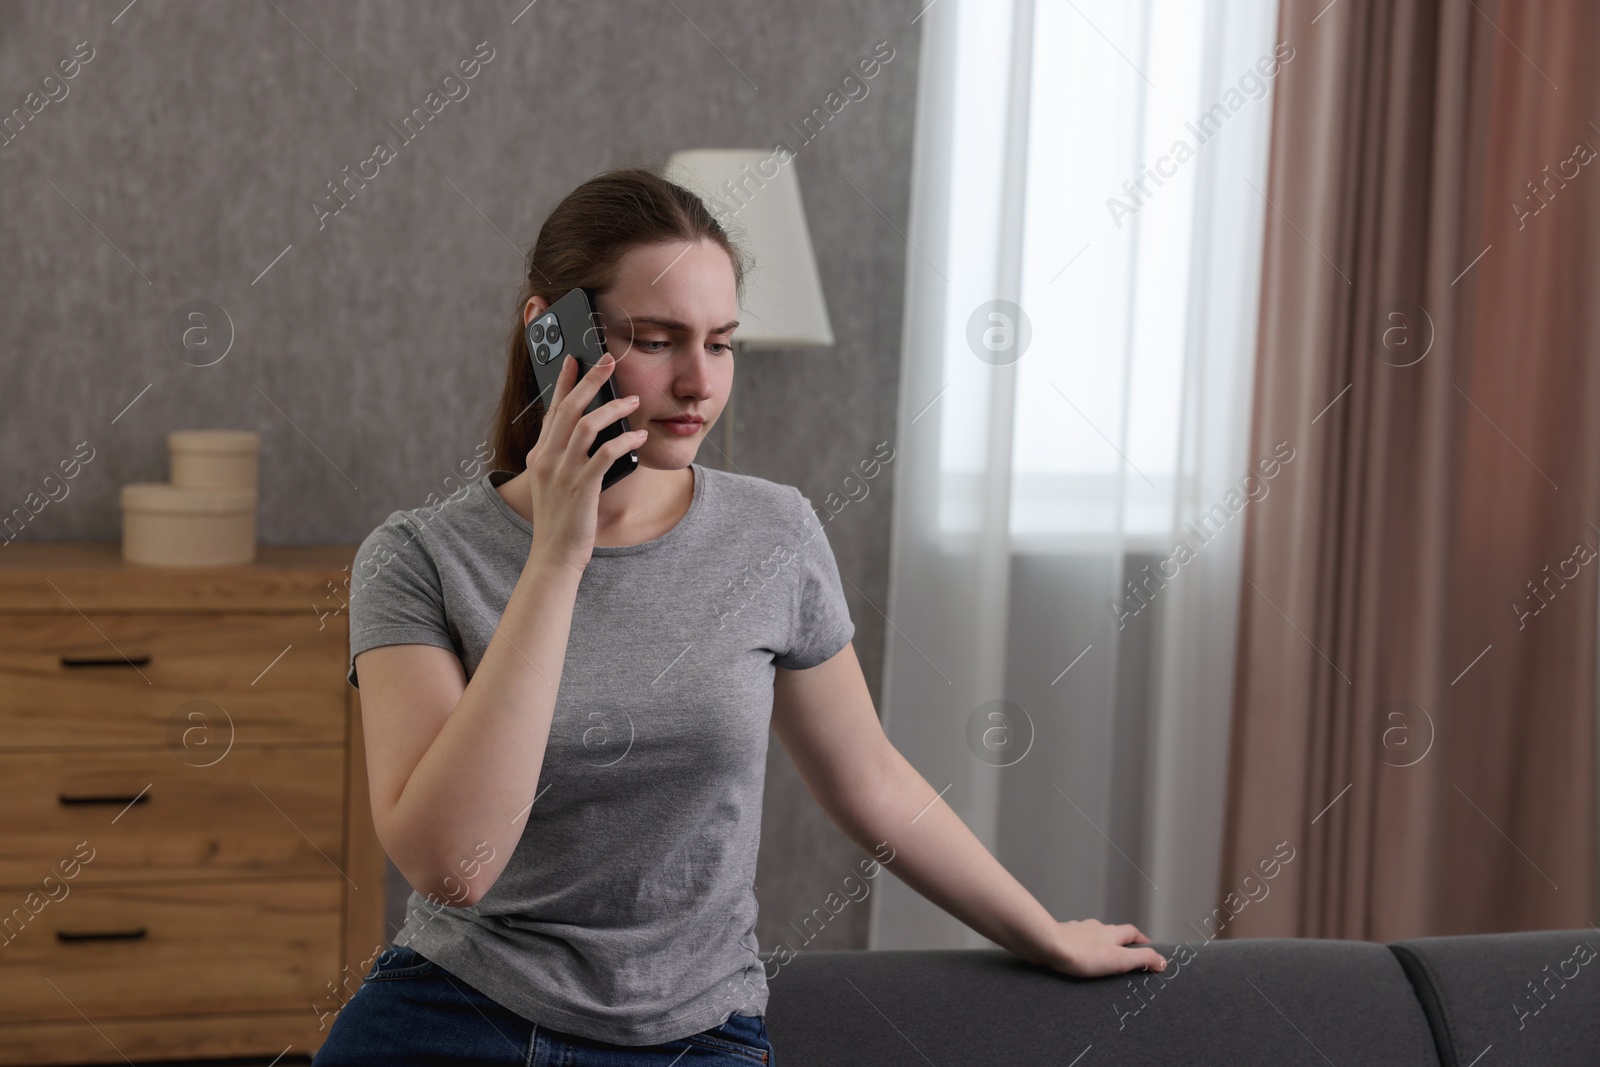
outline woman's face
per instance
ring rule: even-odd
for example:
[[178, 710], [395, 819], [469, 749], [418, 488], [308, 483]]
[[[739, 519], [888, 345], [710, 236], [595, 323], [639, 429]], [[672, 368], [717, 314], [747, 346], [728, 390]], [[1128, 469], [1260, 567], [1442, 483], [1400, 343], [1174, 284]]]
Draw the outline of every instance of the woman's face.
[[622, 257], [614, 286], [597, 296], [595, 309], [604, 325], [607, 349], [618, 361], [612, 377], [617, 396], [638, 395], [640, 405], [627, 416], [630, 428], [648, 430], [648, 439], [637, 449], [641, 465], [659, 469], [682, 469], [694, 460], [702, 440], [720, 415], [730, 391], [734, 371], [732, 341], [739, 311], [733, 267], [725, 250], [709, 239], [693, 243], [677, 242], [637, 246]]

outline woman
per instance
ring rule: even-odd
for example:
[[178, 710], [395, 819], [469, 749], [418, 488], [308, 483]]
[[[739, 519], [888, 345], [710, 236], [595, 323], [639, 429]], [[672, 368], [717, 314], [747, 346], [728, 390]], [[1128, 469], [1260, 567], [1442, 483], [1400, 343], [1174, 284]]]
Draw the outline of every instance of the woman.
[[[551, 212], [533, 247], [510, 338], [508, 372], [495, 421], [495, 456], [516, 469], [494, 470], [437, 508], [394, 512], [360, 546], [350, 606], [350, 682], [360, 686], [372, 809], [382, 846], [413, 888], [406, 925], [335, 1019], [315, 1064], [570, 1064], [775, 1063], [764, 1023], [767, 978], [755, 935], [754, 880], [769, 722], [818, 802], [845, 833], [928, 898], [1021, 957], [1081, 977], [1166, 965], [1135, 926], [1057, 921], [1006, 872], [884, 737], [851, 643], [853, 629], [830, 548], [808, 500], [795, 488], [693, 462], [729, 395], [744, 257], [698, 197], [646, 169], [626, 168], [587, 180]], [[568, 359], [545, 409], [537, 400], [523, 327], [573, 287], [591, 287], [610, 355], [582, 376]], [[635, 471], [602, 493], [601, 474], [630, 448], [640, 457]], [[625, 415], [633, 429], [587, 455], [600, 429]], [[608, 378], [619, 398], [581, 414]]]

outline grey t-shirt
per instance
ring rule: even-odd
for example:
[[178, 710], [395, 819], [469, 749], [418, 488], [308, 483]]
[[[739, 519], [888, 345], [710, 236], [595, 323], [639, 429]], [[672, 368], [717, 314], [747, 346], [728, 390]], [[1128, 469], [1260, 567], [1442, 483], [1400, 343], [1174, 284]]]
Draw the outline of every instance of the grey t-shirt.
[[[670, 1041], [718, 1025], [732, 1013], [765, 1014], [768, 992], [754, 928], [758, 907], [753, 893], [775, 666], [800, 671], [832, 658], [854, 634], [830, 545], [809, 500], [792, 486], [695, 465], [692, 504], [672, 530], [640, 545], [597, 547], [580, 580], [550, 734], [532, 808], [505, 816], [526, 823], [507, 867], [476, 906], [459, 907], [411, 893], [405, 929], [396, 937], [507, 1008], [549, 1028], [618, 1044], [639, 1045]], [[349, 611], [351, 685], [359, 685], [354, 656], [374, 646], [412, 642], [455, 650], [470, 680], [482, 658], [528, 556], [533, 528], [494, 491], [513, 473], [496, 469], [433, 507], [394, 512], [364, 540], [353, 565]]]

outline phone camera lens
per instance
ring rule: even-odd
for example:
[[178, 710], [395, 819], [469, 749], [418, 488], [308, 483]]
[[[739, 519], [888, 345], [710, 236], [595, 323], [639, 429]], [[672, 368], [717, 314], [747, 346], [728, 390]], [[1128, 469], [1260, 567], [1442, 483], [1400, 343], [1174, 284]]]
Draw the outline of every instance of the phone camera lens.
[[549, 345], [541, 343], [536, 348], [536, 356], [537, 362], [542, 366], [550, 361], [551, 352]]
[[536, 323], [531, 325], [530, 330], [530, 334], [531, 340], [535, 343], [542, 342], [545, 338], [545, 329], [542, 324]]
[[547, 338], [551, 344], [558, 344], [561, 338], [560, 326], [556, 323], [551, 323], [548, 328], [547, 333]]

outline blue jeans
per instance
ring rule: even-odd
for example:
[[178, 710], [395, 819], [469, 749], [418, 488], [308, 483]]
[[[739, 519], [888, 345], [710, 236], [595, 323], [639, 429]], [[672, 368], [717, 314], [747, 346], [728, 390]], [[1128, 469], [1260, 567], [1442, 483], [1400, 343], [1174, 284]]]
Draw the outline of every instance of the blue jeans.
[[661, 1044], [642, 1046], [615, 1045], [549, 1029], [513, 1013], [408, 946], [390, 946], [380, 954], [359, 990], [340, 1010], [313, 1061], [313, 1067], [467, 1067], [471, 1065], [506, 1065], [512, 1067], [749, 1067], [753, 1064], [771, 1067], [775, 1064], [763, 1017], [732, 1014], [725, 1023], [690, 1036]]

